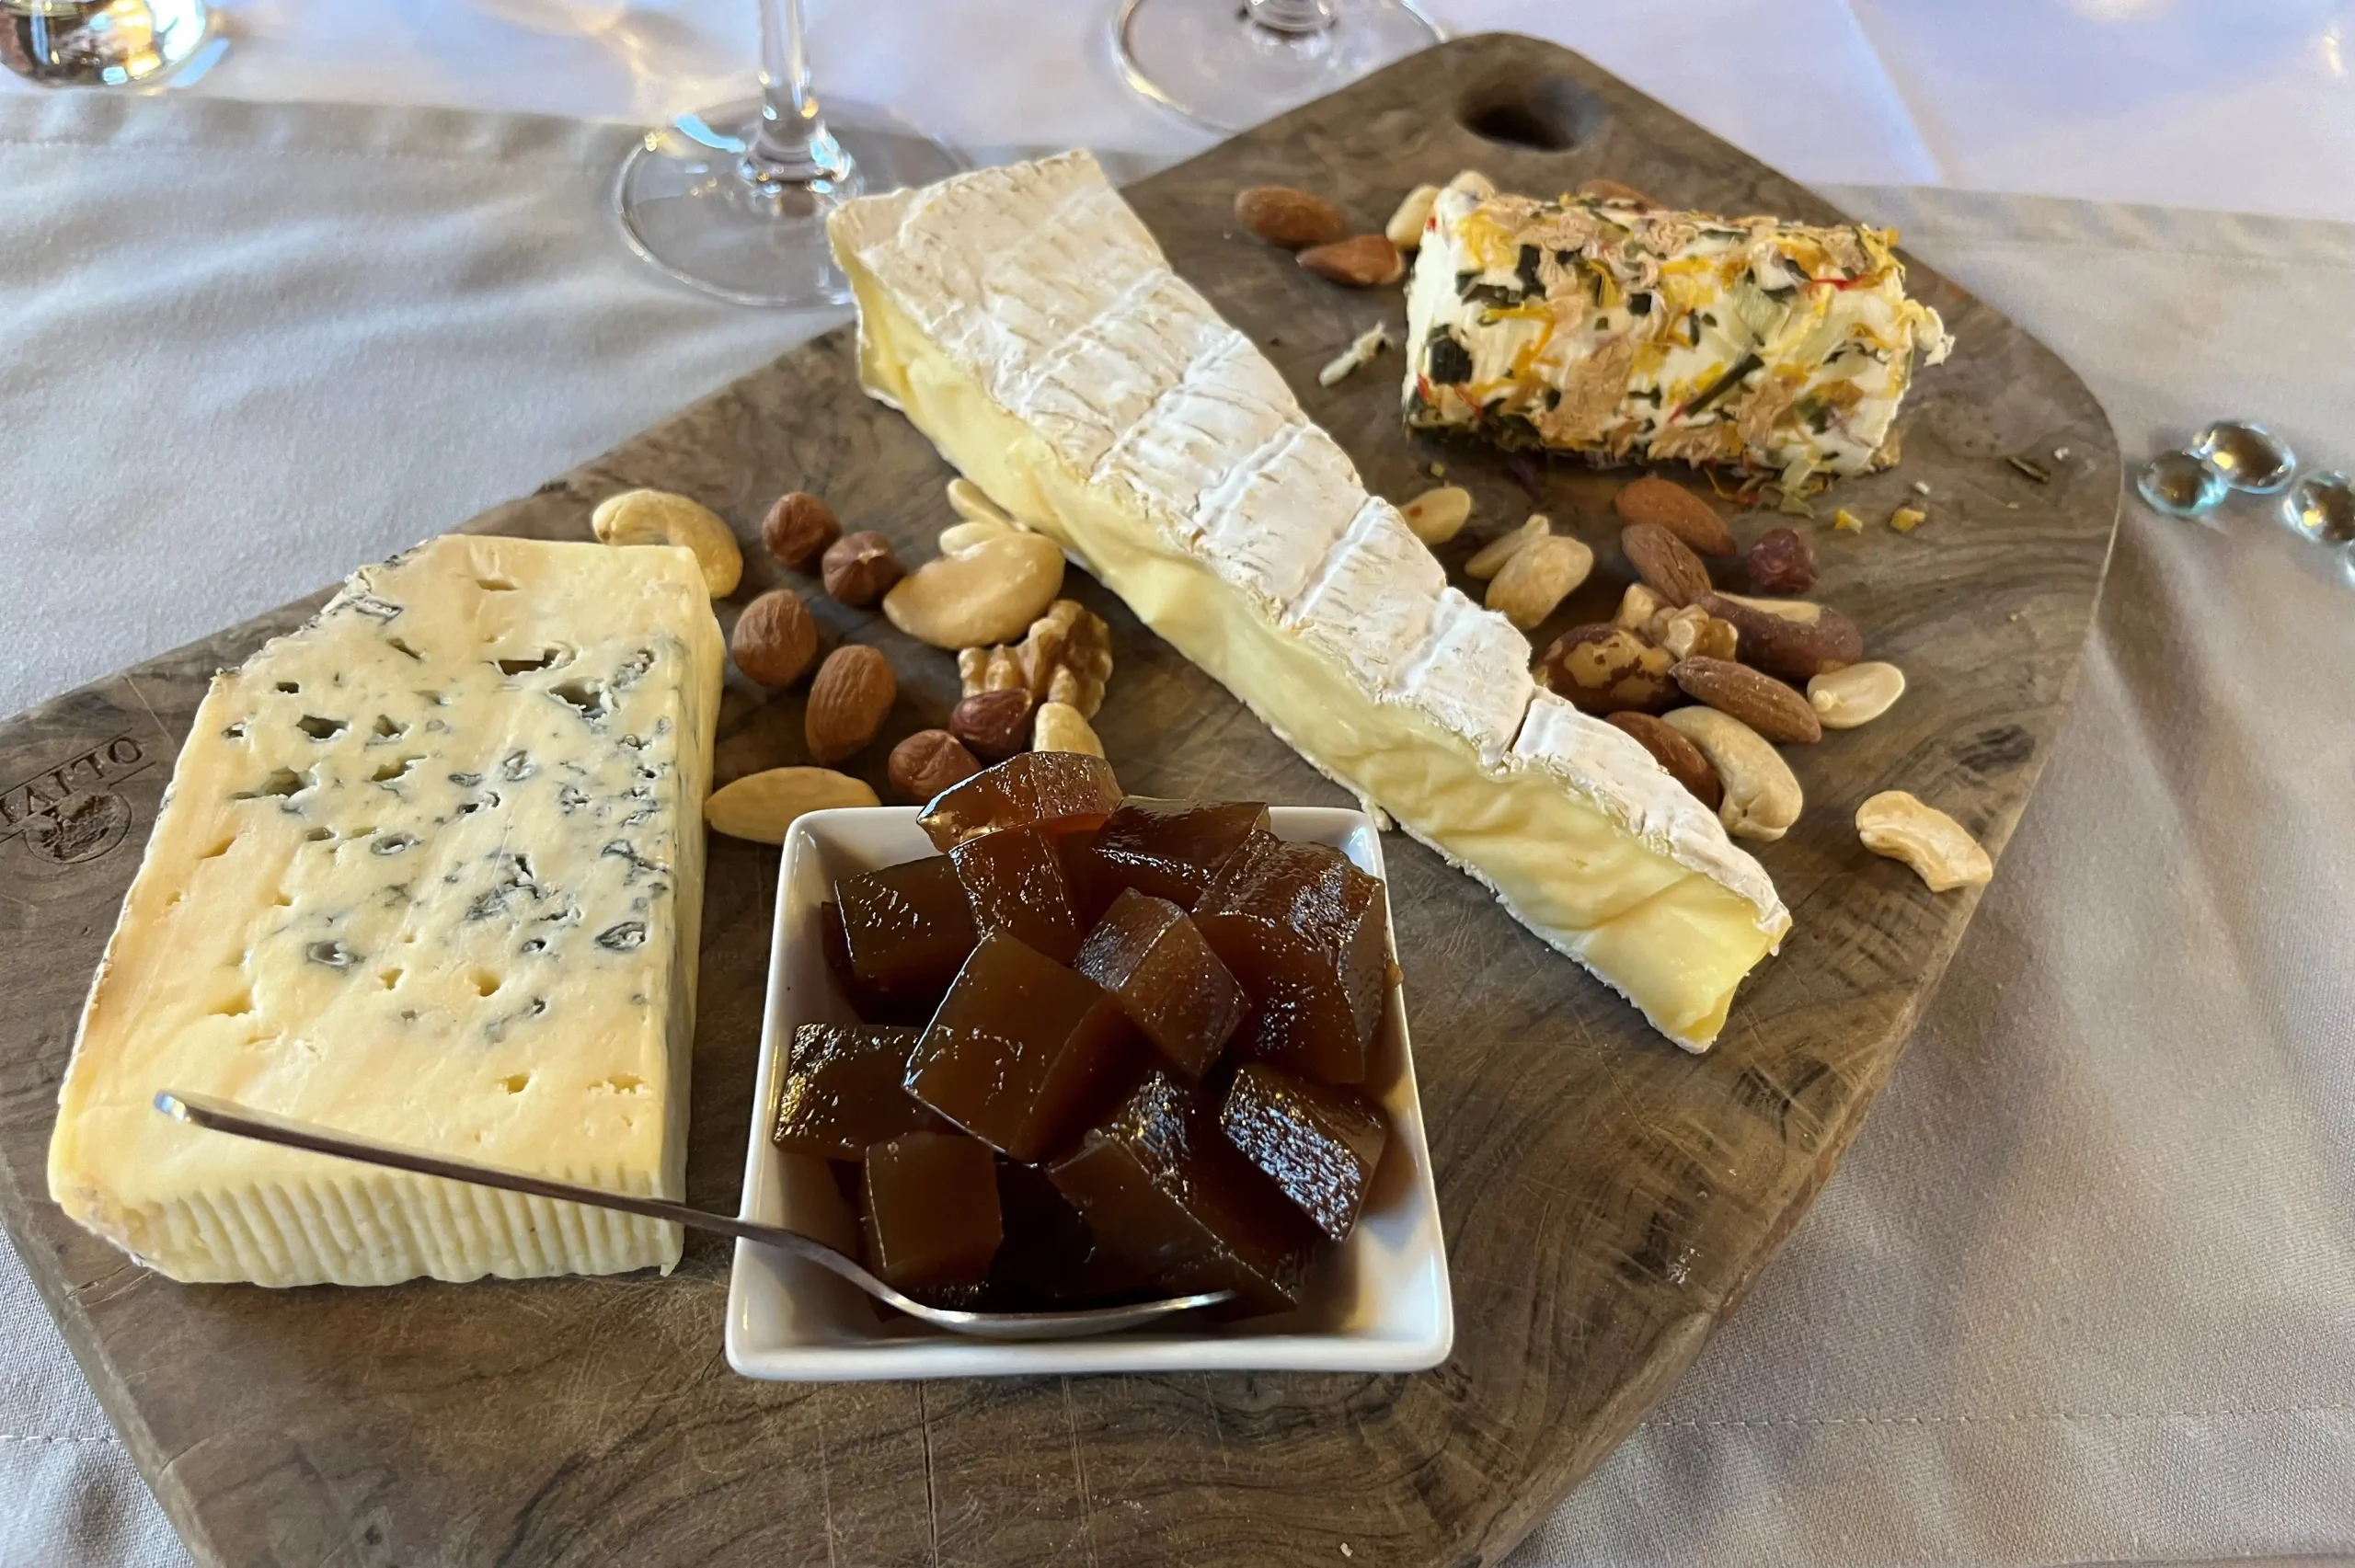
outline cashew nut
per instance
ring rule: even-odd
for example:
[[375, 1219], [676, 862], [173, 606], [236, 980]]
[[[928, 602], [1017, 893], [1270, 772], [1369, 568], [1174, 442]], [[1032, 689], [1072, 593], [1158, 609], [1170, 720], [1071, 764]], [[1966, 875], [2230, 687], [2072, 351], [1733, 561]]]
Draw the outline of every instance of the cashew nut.
[[1485, 598], [1487, 607], [1503, 613], [1515, 626], [1526, 632], [1541, 624], [1591, 571], [1594, 555], [1589, 546], [1574, 538], [1547, 534], [1513, 552], [1490, 581]]
[[1739, 634], [1731, 624], [1710, 615], [1698, 606], [1686, 606], [1680, 609], [1663, 609], [1648, 629], [1654, 639], [1678, 659], [1698, 656], [1731, 661], [1736, 656]]
[[1015, 640], [1059, 596], [1065, 565], [1058, 545], [1041, 534], [1002, 531], [925, 564], [892, 588], [884, 597], [883, 609], [893, 625], [934, 647], [952, 650]]
[[1472, 498], [1468, 491], [1461, 486], [1444, 486], [1428, 490], [1405, 504], [1399, 510], [1411, 532], [1427, 545], [1436, 545], [1450, 541], [1462, 530], [1470, 513]]
[[1694, 706], [1672, 709], [1661, 715], [1664, 721], [1690, 739], [1705, 755], [1717, 773], [1724, 790], [1718, 816], [1729, 834], [1763, 842], [1779, 839], [1798, 818], [1805, 803], [1798, 780], [1783, 759], [1761, 735], [1740, 720], [1711, 707]]
[[1050, 701], [1039, 704], [1034, 719], [1033, 750], [1039, 751], [1060, 751], [1083, 753], [1099, 758], [1105, 755], [1101, 741], [1078, 708], [1062, 702]]
[[1529, 544], [1550, 533], [1550, 521], [1544, 513], [1534, 513], [1516, 531], [1499, 536], [1480, 549], [1465, 567], [1467, 576], [1485, 581], [1496, 577], [1513, 555]]
[[734, 590], [742, 577], [741, 552], [729, 525], [712, 510], [685, 496], [644, 487], [612, 496], [598, 504], [592, 515], [592, 529], [599, 543], [617, 546], [664, 544], [684, 546], [694, 552], [711, 597], [721, 598]]
[[939, 549], [944, 555], [954, 554], [977, 544], [989, 538], [1014, 531], [1011, 525], [994, 521], [977, 520], [959, 522], [942, 531], [937, 540]]
[[1656, 617], [1674, 609], [1665, 598], [1647, 585], [1639, 581], [1629, 585], [1625, 592], [1621, 605], [1614, 619], [1614, 624], [1648, 634]]
[[1868, 798], [1858, 807], [1855, 822], [1865, 847], [1878, 854], [1899, 860], [1913, 869], [1934, 893], [1959, 887], [1983, 885], [1993, 877], [1993, 862], [1977, 841], [1952, 818], [1903, 791], [1887, 791]]
[[1885, 714], [1904, 692], [1906, 681], [1902, 670], [1891, 663], [1868, 660], [1820, 673], [1809, 680], [1807, 694], [1824, 728], [1846, 729], [1859, 727]]
[[1438, 186], [1418, 185], [1402, 200], [1385, 224], [1384, 235], [1402, 250], [1413, 251], [1419, 248], [1420, 235], [1429, 221], [1436, 200], [1440, 192]]
[[1012, 517], [989, 498], [979, 486], [965, 477], [959, 476], [950, 480], [947, 486], [947, 498], [951, 508], [963, 521], [973, 523], [994, 523], [1008, 529], [1017, 526]]
[[772, 844], [782, 843], [788, 827], [798, 816], [816, 809], [878, 806], [876, 792], [864, 782], [827, 768], [783, 767], [750, 774], [724, 785], [706, 798], [705, 818], [713, 830], [731, 837]]

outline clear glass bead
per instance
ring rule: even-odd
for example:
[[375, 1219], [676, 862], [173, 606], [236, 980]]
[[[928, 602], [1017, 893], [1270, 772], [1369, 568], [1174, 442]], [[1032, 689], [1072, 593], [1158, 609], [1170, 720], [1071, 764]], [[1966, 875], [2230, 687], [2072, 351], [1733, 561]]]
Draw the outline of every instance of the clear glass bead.
[[2200, 433], [2188, 451], [2218, 473], [2232, 488], [2257, 494], [2275, 494], [2288, 486], [2296, 472], [2296, 458], [2287, 443], [2264, 427], [2248, 421], [2228, 420], [2212, 423]]
[[2335, 471], [2318, 471], [2301, 477], [2283, 497], [2280, 505], [2281, 521], [2304, 537], [2327, 545], [2344, 547], [2355, 543], [2355, 486], [2345, 474]]
[[2230, 487], [2223, 477], [2200, 458], [2188, 452], [2170, 452], [2151, 459], [2136, 475], [2136, 489], [2151, 507], [2165, 515], [2182, 518], [2198, 517], [2211, 510], [2223, 500]]

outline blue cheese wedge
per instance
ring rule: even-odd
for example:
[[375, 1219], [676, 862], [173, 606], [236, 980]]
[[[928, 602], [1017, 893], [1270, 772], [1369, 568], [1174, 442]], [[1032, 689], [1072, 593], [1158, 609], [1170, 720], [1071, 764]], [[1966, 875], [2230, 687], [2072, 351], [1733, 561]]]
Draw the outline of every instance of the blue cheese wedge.
[[675, 1264], [682, 1242], [676, 1226], [353, 1164], [187, 1127], [151, 1109], [157, 1091], [197, 1091], [391, 1143], [639, 1195], [682, 1196], [706, 791], [725, 648], [689, 551], [449, 535], [358, 573], [314, 620], [212, 681], [84, 1012], [49, 1153], [50, 1192], [72, 1218], [172, 1278], [285, 1286], [615, 1272]]
[[859, 301], [862, 374], [870, 394], [905, 412], [953, 464], [1022, 524], [1051, 535], [1161, 635], [1223, 683], [1307, 760], [1489, 887], [1520, 920], [1629, 997], [1664, 1034], [1695, 1050], [1716, 1037], [1738, 983], [1786, 931], [1789, 918], [1766, 876], [1633, 739], [1538, 692], [1522, 634], [1456, 590], [1392, 505], [1368, 494], [1346, 454], [1305, 417], [1275, 368], [1169, 268], [1154, 240], [1086, 154], [1072, 154], [850, 203], [831, 220], [833, 245]]
[[1671, 212], [1628, 200], [1570, 197], [1553, 201], [1448, 189], [1436, 201], [1409, 285], [1406, 418], [1412, 428], [1472, 430], [1506, 445], [1582, 452], [1601, 460], [1680, 460], [1773, 482], [1792, 500], [1823, 477], [1856, 474], [1894, 462], [1893, 423], [1916, 363], [1940, 363], [1950, 343], [1937, 314], [1906, 296], [1892, 231]]

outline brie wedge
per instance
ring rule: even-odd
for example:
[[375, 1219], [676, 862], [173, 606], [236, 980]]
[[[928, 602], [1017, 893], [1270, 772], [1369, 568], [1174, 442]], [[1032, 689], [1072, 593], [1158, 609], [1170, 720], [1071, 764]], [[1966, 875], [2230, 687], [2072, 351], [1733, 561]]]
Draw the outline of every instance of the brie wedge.
[[173, 1278], [283, 1286], [669, 1268], [681, 1251], [677, 1226], [353, 1163], [181, 1125], [153, 1109], [158, 1091], [203, 1093], [390, 1143], [638, 1195], [682, 1196], [706, 792], [725, 649], [692, 552], [449, 535], [359, 572], [314, 621], [213, 679], [86, 1006], [49, 1152], [49, 1190], [70, 1217]]
[[1694, 1050], [1714, 1039], [1740, 979], [1787, 929], [1788, 917], [1765, 875], [1634, 739], [1535, 691], [1522, 635], [1460, 593], [1388, 501], [1367, 495], [1346, 454], [1304, 416], [1274, 367], [1180, 278], [1091, 158], [1075, 153], [849, 203], [831, 219], [832, 242], [857, 295], [863, 380], [873, 395], [904, 410], [951, 463], [1023, 524], [1051, 535], [1158, 633], [1218, 679], [1307, 760], [1491, 887], [1517, 919], [1627, 995], [1665, 1035]]

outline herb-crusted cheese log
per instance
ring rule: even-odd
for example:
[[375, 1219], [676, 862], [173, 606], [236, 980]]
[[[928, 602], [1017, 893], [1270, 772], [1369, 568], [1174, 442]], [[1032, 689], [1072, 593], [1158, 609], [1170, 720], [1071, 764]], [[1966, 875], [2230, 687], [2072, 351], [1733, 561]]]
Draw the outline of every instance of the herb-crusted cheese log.
[[724, 650], [695, 557], [686, 550], [448, 535], [356, 574], [316, 620], [213, 680], [87, 1001], [50, 1149], [50, 1192], [72, 1218], [174, 1278], [283, 1286], [617, 1272], [677, 1261], [676, 1227], [297, 1152], [176, 1123], [150, 1106], [162, 1089], [215, 1094], [385, 1141], [638, 1194], [681, 1196], [707, 786]]
[[1776, 480], [1787, 498], [1804, 493], [1812, 478], [1861, 473], [1894, 461], [1892, 424], [1919, 350], [1935, 366], [1950, 346], [1936, 313], [1906, 297], [1891, 230], [1798, 225], [1766, 217], [1719, 218], [1614, 200], [1570, 198], [1552, 202], [1448, 189], [1436, 201], [1408, 292], [1409, 364], [1404, 402], [1410, 427], [1474, 429], [1507, 446], [1555, 448], [1610, 460], [1679, 460]]
[[872, 394], [903, 409], [949, 460], [1021, 521], [1051, 536], [1159, 633], [1230, 689], [1302, 755], [1491, 887], [1522, 921], [1630, 997], [1664, 1034], [1696, 1050], [1716, 1036], [1739, 980], [1787, 929], [1788, 916], [1759, 865], [1632, 738], [1534, 688], [1527, 640], [1507, 622], [1447, 586], [1443, 570], [1387, 501], [1367, 495], [1347, 455], [1307, 418], [1270, 363], [1167, 266], [1155, 241], [1084, 153], [852, 202], [831, 219], [832, 241], [859, 301], [862, 374]]

